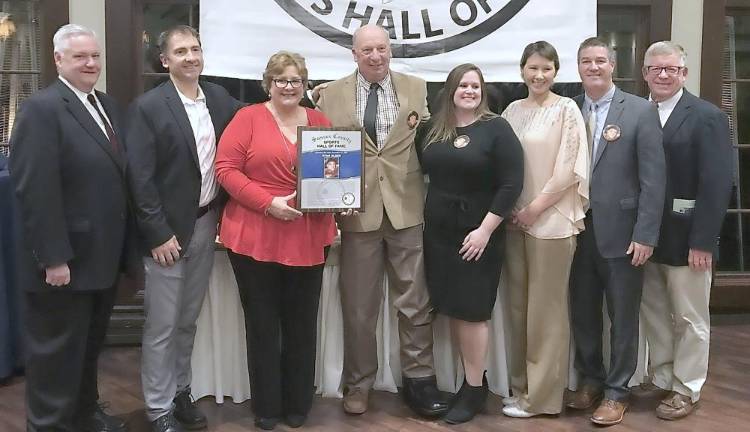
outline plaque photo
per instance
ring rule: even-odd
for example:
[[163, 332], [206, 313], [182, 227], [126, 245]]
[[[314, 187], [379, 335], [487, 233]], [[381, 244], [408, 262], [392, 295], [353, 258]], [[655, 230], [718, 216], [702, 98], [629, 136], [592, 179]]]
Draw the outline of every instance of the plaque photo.
[[297, 197], [298, 209], [303, 212], [337, 212], [351, 210], [362, 212], [364, 208], [364, 134], [362, 129], [315, 127], [298, 127], [298, 172]]

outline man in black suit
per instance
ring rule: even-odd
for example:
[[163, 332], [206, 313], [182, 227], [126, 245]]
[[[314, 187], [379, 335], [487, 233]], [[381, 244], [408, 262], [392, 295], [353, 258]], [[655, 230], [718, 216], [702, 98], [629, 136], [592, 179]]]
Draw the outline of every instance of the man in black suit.
[[[651, 256], [658, 239], [664, 197], [665, 167], [661, 129], [655, 107], [647, 101], [622, 91], [613, 84], [614, 52], [607, 44], [596, 38], [589, 38], [581, 44], [578, 53], [578, 67], [585, 93], [576, 99], [586, 119], [592, 150], [590, 193], [590, 209], [585, 218], [585, 231], [580, 234], [572, 265], [570, 293], [571, 318], [576, 350], [575, 366], [581, 377], [580, 389], [567, 402], [568, 408], [585, 409], [594, 405], [601, 397], [605, 398], [590, 418], [593, 423], [611, 426], [622, 421], [629, 397], [628, 382], [635, 371], [637, 360], [639, 307], [643, 278], [643, 265]], [[602, 358], [602, 306], [605, 298], [611, 325], [611, 357], [609, 370], [605, 369]]]
[[113, 100], [93, 88], [101, 71], [100, 48], [93, 31], [70, 23], [60, 28], [54, 36], [54, 57], [59, 77], [52, 85], [34, 94], [23, 103], [17, 117], [11, 140], [10, 169], [24, 225], [19, 260], [19, 281], [25, 292], [27, 431], [125, 431], [123, 422], [104, 413], [98, 403], [97, 376], [97, 361], [113, 305], [119, 273], [127, 255], [125, 251], [128, 211], [123, 136], [120, 132], [121, 120]]
[[159, 38], [162, 65], [169, 70], [170, 80], [144, 94], [134, 102], [128, 134], [130, 174], [129, 179], [137, 210], [137, 217], [145, 251], [145, 321], [142, 345], [142, 382], [147, 414], [154, 431], [181, 431], [183, 427], [197, 429], [206, 427], [206, 418], [190, 400], [191, 358], [197, 320], [207, 288], [214, 258], [214, 245], [221, 192], [214, 175], [214, 160], [217, 141], [240, 104], [220, 86], [198, 80], [203, 68], [203, 57], [198, 33], [189, 26], [178, 26], [165, 31]]
[[646, 264], [641, 313], [647, 339], [653, 384], [670, 392], [656, 409], [657, 417], [672, 420], [688, 416], [700, 398], [700, 391], [707, 377], [710, 332], [709, 303], [713, 257], [717, 250], [717, 240], [728, 204], [732, 185], [733, 161], [727, 116], [712, 104], [693, 95], [683, 88], [687, 78], [686, 55], [681, 46], [668, 41], [651, 44], [645, 55], [643, 75], [650, 89], [650, 99], [657, 104], [663, 131], [663, 142], [666, 155], [667, 189], [659, 243], [651, 262]]

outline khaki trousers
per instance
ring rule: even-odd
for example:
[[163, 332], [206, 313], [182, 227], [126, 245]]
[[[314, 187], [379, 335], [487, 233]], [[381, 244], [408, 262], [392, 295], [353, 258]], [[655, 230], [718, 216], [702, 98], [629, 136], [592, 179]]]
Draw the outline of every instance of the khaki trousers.
[[673, 266], [649, 262], [645, 266], [643, 293], [640, 313], [648, 344], [650, 368], [655, 386], [691, 397], [694, 402], [699, 399], [701, 389], [706, 380], [708, 367], [710, 330], [709, 304], [711, 281], [711, 271], [695, 271], [686, 266]]
[[385, 213], [380, 229], [370, 232], [342, 232], [340, 283], [344, 337], [344, 360], [342, 380], [345, 388], [356, 387], [369, 390], [374, 383], [378, 367], [376, 329], [379, 311], [384, 305], [383, 274], [387, 272], [394, 305], [397, 311], [401, 351], [400, 355], [402, 374], [407, 377], [414, 378], [435, 375], [432, 350], [433, 344], [432, 320], [433, 316], [426, 285], [424, 271], [422, 225], [398, 230], [394, 229]]
[[519, 406], [524, 410], [535, 413], [556, 414], [561, 412], [568, 375], [570, 336], [568, 293], [570, 269], [576, 246], [576, 237], [558, 239], [538, 239], [520, 231], [508, 230], [506, 237], [505, 265], [510, 303], [511, 345], [511, 355], [510, 370], [513, 395], [519, 397]]

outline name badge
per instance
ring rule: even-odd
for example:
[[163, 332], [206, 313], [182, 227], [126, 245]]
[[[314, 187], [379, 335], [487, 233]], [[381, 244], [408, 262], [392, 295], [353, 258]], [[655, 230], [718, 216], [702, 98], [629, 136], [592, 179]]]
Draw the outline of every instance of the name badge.
[[689, 215], [693, 212], [695, 205], [695, 200], [677, 199], [673, 199], [673, 203], [672, 210], [675, 213], [685, 215]]

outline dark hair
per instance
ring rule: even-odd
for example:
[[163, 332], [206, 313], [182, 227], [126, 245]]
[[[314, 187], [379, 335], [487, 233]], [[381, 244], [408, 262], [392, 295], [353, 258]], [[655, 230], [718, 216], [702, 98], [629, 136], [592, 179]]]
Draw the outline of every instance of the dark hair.
[[195, 37], [199, 45], [201, 44], [199, 33], [193, 28], [189, 26], [185, 25], [177, 25], [172, 27], [171, 27], [161, 33], [158, 38], [157, 44], [161, 53], [166, 54], [168, 50], [168, 46], [170, 38], [176, 34], [192, 35], [191, 36]]
[[453, 68], [448, 75], [438, 101], [438, 109], [436, 113], [433, 117], [432, 125], [426, 135], [424, 142], [425, 147], [432, 142], [450, 140], [456, 137], [456, 129], [455, 106], [453, 101], [454, 95], [464, 75], [469, 72], [473, 71], [478, 75], [480, 82], [481, 96], [481, 100], [475, 111], [479, 119], [483, 120], [496, 117], [496, 114], [492, 113], [488, 107], [488, 97], [487, 88], [481, 70], [476, 65], [469, 63], [465, 63]]
[[546, 41], [539, 41], [528, 44], [524, 50], [520, 62], [521, 69], [523, 69], [528, 60], [532, 55], [536, 54], [554, 63], [555, 71], [559, 71], [560, 65], [559, 57], [557, 52], [553, 45]]
[[597, 37], [591, 37], [584, 40], [579, 46], [577, 53], [577, 61], [580, 61], [580, 55], [581, 51], [587, 48], [596, 47], [602, 47], [607, 49], [609, 62], [615, 63], [615, 52], [610, 45]]

